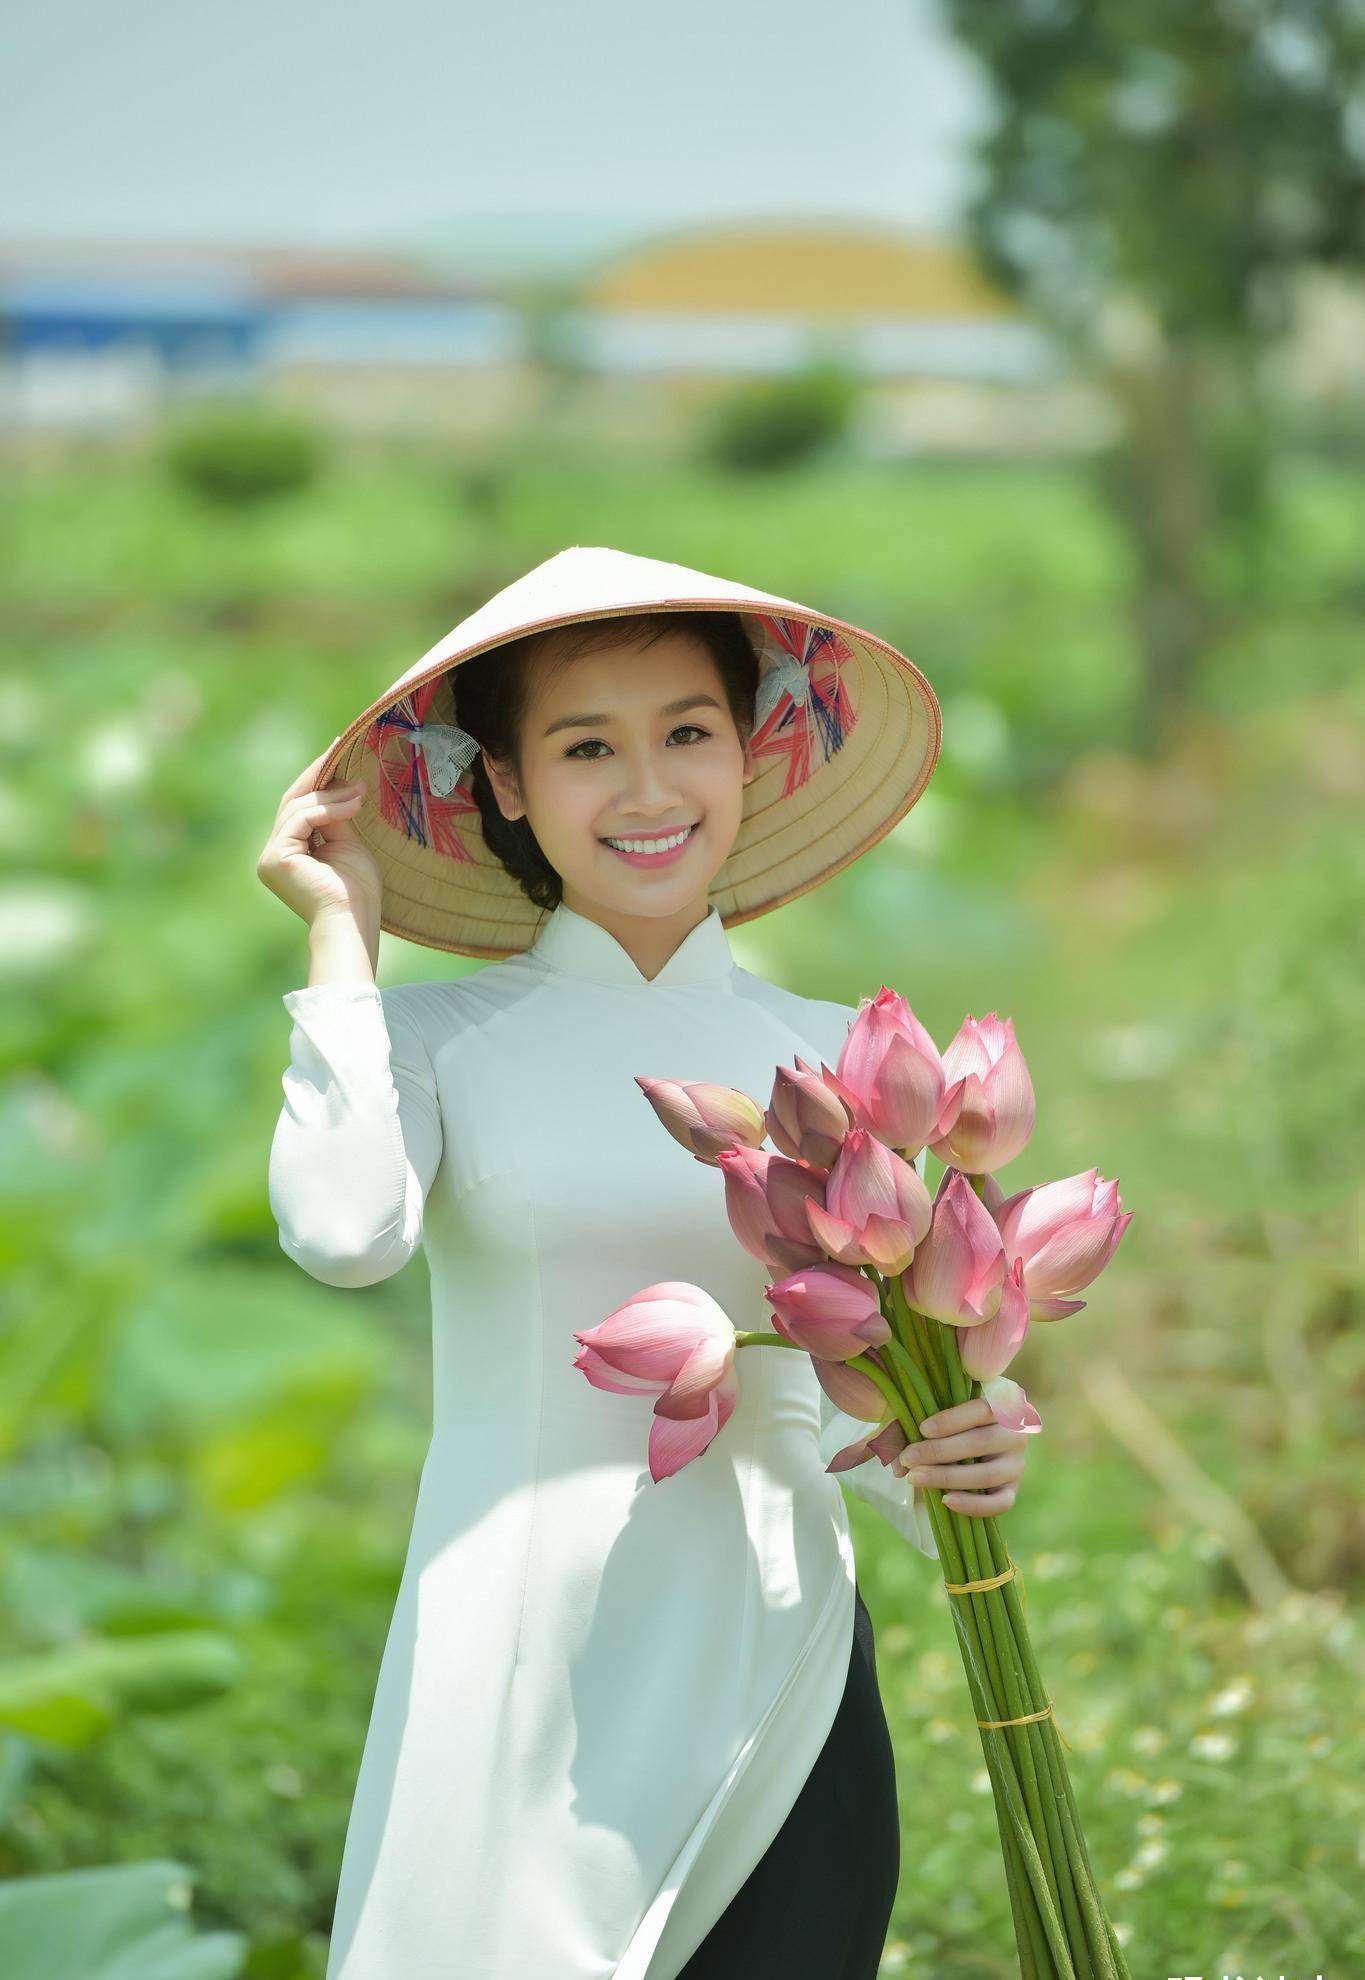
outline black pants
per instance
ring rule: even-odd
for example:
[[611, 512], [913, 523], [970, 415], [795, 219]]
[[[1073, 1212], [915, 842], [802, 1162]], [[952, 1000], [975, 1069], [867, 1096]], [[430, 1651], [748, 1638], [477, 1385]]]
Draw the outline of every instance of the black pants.
[[679, 1980], [876, 1980], [898, 1881], [900, 1838], [893, 1750], [878, 1686], [871, 1618], [855, 1585], [854, 1633], [846, 1689], [825, 1743], [801, 1791], [770, 1846], [679, 1973]]

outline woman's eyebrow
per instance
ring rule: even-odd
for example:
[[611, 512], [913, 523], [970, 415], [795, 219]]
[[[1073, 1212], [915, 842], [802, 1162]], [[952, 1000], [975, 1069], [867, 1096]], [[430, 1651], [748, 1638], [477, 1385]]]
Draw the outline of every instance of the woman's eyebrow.
[[[548, 725], [543, 732], [545, 738], [562, 729], [578, 726], [603, 726], [615, 719], [608, 713], [577, 713], [559, 717]], [[706, 705], [719, 709], [721, 704], [711, 694], [699, 693], [663, 705], [658, 712], [665, 714], [678, 713], [697, 706]]]

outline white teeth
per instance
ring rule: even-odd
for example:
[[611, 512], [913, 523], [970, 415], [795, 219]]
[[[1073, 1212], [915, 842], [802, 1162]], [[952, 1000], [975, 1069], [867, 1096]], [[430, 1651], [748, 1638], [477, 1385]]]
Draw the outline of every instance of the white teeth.
[[690, 835], [691, 827], [683, 831], [668, 838], [648, 840], [623, 840], [608, 838], [607, 843], [618, 849], [647, 854], [660, 852], [681, 845]]

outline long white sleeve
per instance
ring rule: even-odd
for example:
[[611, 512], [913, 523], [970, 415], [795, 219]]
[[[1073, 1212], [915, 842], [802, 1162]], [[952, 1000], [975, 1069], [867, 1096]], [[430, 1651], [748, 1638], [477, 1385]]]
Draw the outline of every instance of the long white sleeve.
[[282, 1077], [284, 1098], [269, 1156], [268, 1195], [283, 1250], [314, 1278], [338, 1287], [363, 1287], [397, 1273], [421, 1242], [424, 1204], [442, 1153], [442, 1122], [434, 1072], [404, 985], [382, 990], [374, 984], [330, 983], [291, 989], [281, 1000], [293, 1020], [289, 1063]]

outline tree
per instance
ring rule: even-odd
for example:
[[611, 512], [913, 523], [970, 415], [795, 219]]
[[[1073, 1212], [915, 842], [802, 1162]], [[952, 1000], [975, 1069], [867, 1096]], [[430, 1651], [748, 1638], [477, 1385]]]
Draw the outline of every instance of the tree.
[[1101, 461], [1102, 485], [1134, 547], [1138, 584], [1133, 609], [1145, 691], [1138, 712], [1139, 743], [1158, 748], [1187, 695], [1202, 652], [1237, 604], [1215, 572], [1231, 570], [1243, 598], [1255, 592], [1258, 545], [1271, 513], [1274, 431], [1265, 388], [1265, 358], [1293, 328], [1297, 276], [1311, 266], [1360, 269], [1365, 259], [1365, 0], [945, 0], [945, 18], [988, 73], [999, 115], [981, 150], [982, 178], [967, 225], [987, 273], [1034, 309], [1110, 391], [1123, 412], [1123, 438]]

